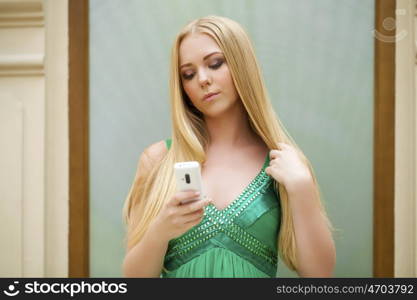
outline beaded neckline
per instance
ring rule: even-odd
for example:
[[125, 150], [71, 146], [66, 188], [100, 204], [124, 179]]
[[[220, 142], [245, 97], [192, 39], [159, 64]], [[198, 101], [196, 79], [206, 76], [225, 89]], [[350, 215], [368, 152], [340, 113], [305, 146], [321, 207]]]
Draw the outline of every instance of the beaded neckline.
[[[227, 226], [233, 223], [235, 218], [236, 218], [251, 204], [253, 200], [257, 198], [259, 195], [264, 193], [271, 183], [269, 175], [262, 169], [260, 172], [236, 199], [225, 208], [219, 211], [214, 205], [208, 205], [205, 210], [204, 214], [204, 218], [201, 224], [204, 229], [204, 227], [214, 225], [214, 227], [218, 229], [223, 226]], [[260, 190], [259, 188], [263, 186]]]
[[269, 162], [269, 152], [266, 156], [264, 163], [261, 169], [258, 173], [252, 180], [235, 199], [224, 208], [222, 209], [218, 209], [214, 204], [210, 203], [207, 207], [206, 209], [214, 211], [220, 213], [227, 213], [227, 211], [231, 209], [235, 204], [239, 202], [239, 201], [252, 187], [256, 182], [258, 182], [260, 177], [266, 173], [264, 171], [267, 166]]
[[249, 184], [236, 199], [231, 202], [226, 208], [219, 210], [212, 204], [209, 205], [205, 208], [203, 220], [198, 224], [182, 235], [171, 240], [170, 243], [174, 243], [178, 246], [187, 239], [187, 236], [192, 235], [197, 232], [208, 234], [212, 234], [215, 235], [218, 230], [223, 231], [223, 227], [232, 224], [237, 217], [258, 197], [262, 194], [265, 193], [271, 183], [270, 176], [266, 174], [265, 169], [269, 161], [269, 155], [267, 155], [264, 165], [258, 174]]

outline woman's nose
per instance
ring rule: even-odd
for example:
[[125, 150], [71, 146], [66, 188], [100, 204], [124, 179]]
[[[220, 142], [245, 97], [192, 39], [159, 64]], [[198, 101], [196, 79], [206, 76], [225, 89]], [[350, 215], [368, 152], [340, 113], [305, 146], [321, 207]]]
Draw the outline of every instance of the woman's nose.
[[203, 71], [199, 71], [199, 75], [198, 73], [199, 78], [199, 82], [201, 86], [206, 86], [204, 85], [210, 84], [211, 80], [209, 76], [210, 75], [206, 73], [208, 72]]

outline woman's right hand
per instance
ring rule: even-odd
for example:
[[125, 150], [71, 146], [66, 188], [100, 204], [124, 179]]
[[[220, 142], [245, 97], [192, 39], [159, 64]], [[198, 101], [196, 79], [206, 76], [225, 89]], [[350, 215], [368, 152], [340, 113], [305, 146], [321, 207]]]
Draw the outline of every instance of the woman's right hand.
[[183, 202], [195, 199], [200, 196], [194, 189], [189, 191], [177, 192], [162, 208], [160, 212], [151, 224], [151, 227], [155, 234], [168, 241], [172, 239], [180, 236], [202, 221], [204, 214], [204, 209], [211, 201], [207, 199], [192, 201], [182, 204]]

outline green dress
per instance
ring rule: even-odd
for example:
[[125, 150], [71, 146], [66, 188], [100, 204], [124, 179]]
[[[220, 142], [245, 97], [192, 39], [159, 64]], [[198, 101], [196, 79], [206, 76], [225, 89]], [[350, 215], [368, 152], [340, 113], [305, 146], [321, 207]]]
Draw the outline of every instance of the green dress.
[[[206, 207], [203, 220], [198, 224], [182, 235], [169, 241], [167, 252], [164, 259], [164, 269], [161, 274], [162, 278], [176, 277], [185, 278], [252, 277], [275, 277], [277, 270], [277, 237], [280, 227], [281, 211], [279, 193], [275, 192], [273, 185], [273, 179], [263, 171], [269, 165], [269, 155], [267, 155], [262, 169], [252, 181], [232, 203], [224, 209], [218, 210], [214, 205], [210, 204]], [[171, 143], [171, 139], [167, 139], [166, 143], [169, 150]]]

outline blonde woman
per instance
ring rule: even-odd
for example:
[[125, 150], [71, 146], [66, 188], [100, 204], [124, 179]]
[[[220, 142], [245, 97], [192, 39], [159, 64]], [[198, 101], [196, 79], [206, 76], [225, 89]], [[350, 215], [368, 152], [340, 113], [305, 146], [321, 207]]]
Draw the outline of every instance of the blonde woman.
[[[335, 260], [335, 249], [330, 225], [320, 198], [319, 188], [311, 165], [280, 123], [269, 100], [249, 37], [239, 24], [227, 18], [214, 16], [194, 20], [184, 27], [174, 42], [171, 60], [170, 89], [172, 128], [172, 137], [149, 146], [140, 156], [137, 173], [124, 207], [124, 217], [127, 225], [126, 254], [123, 264], [123, 275], [130, 277], [276, 277], [278, 253], [288, 267], [304, 277], [332, 277]], [[197, 160], [202, 165], [202, 179], [209, 199], [180, 204], [184, 200], [197, 198], [193, 191], [176, 192], [173, 168], [175, 162]]]

